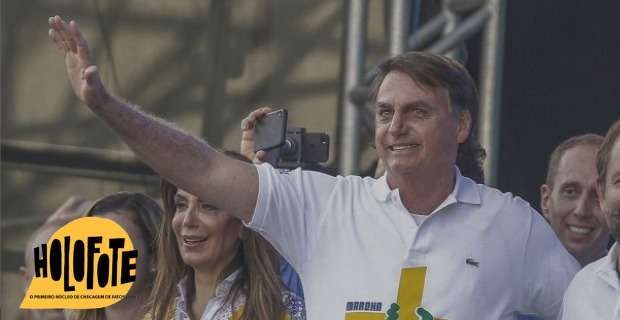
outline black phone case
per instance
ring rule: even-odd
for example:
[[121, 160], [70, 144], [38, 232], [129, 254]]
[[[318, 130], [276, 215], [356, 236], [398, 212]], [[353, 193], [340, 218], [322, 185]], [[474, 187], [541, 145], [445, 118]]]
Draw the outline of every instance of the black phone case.
[[265, 150], [269, 150], [281, 146], [285, 141], [287, 125], [287, 109], [281, 109], [269, 113], [262, 119], [257, 122], [255, 129], [255, 144], [254, 151]]

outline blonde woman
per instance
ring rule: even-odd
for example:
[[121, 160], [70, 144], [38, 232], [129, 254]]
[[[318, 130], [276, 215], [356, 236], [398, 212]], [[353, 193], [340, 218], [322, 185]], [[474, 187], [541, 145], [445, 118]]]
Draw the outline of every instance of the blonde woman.
[[[305, 319], [302, 299], [284, 288], [279, 273], [280, 260], [275, 251], [266, 241], [255, 232], [245, 228], [240, 220], [180, 189], [166, 181], [162, 181], [161, 190], [165, 210], [159, 235], [159, 260], [157, 266], [157, 274], [152, 294], [150, 317], [155, 320], [174, 319], [195, 319], [206, 320], [235, 319], [244, 320]], [[247, 161], [243, 156], [227, 151], [228, 156]]]

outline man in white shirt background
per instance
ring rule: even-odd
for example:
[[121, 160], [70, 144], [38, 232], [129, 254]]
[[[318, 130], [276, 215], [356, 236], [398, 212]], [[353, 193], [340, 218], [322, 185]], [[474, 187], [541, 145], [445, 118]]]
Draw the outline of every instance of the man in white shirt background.
[[[610, 238], [604, 216], [599, 204], [596, 189], [597, 174], [596, 169], [596, 154], [603, 141], [603, 137], [592, 133], [569, 137], [556, 146], [550, 156], [545, 182], [540, 188], [541, 208], [543, 214], [564, 246], [579, 262], [582, 267], [602, 257], [607, 254], [607, 246]], [[532, 316], [522, 315], [519, 320], [533, 320], [538, 318]]]
[[599, 151], [596, 160], [598, 177], [597, 184], [597, 191], [601, 207], [605, 215], [610, 234], [616, 241], [606, 256], [584, 267], [575, 277], [564, 296], [561, 320], [592, 319], [620, 319], [620, 260], [619, 255], [620, 247], [618, 243], [620, 239], [620, 138], [620, 121], [616, 121], [609, 130]]

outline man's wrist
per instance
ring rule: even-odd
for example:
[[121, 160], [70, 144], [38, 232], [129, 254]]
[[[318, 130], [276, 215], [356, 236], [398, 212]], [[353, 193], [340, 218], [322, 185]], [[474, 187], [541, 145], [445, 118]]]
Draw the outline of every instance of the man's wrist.
[[109, 93], [105, 89], [101, 91], [103, 92], [98, 92], [94, 103], [88, 105], [91, 110], [97, 114], [104, 110], [109, 109], [115, 104], [119, 104], [122, 100], [116, 97]]

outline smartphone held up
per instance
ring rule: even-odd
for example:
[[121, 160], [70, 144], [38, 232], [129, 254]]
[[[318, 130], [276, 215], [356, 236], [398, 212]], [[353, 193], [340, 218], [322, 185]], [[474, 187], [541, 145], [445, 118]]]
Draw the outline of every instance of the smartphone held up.
[[320, 167], [319, 163], [328, 161], [329, 155], [329, 136], [324, 133], [314, 133], [306, 132], [306, 128], [287, 128], [287, 122], [288, 114], [286, 109], [281, 109], [269, 113], [257, 122], [255, 129], [255, 152], [262, 150], [266, 152], [266, 156], [264, 160], [277, 168], [292, 169], [300, 167], [304, 169], [316, 169]]

